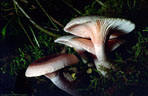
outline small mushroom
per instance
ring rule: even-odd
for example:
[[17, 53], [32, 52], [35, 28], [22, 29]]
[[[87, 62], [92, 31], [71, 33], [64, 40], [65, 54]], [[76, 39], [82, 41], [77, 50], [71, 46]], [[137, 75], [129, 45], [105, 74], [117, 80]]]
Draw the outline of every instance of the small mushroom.
[[71, 54], [61, 54], [59, 55], [49, 56], [42, 58], [41, 58], [37, 60], [31, 64], [29, 66], [26, 71], [25, 75], [28, 77], [38, 76], [45, 75], [45, 74], [54, 72], [67, 66], [68, 66], [78, 63], [79, 60], [78, 59], [75, 55]]
[[[124, 19], [114, 18], [109, 18], [94, 16], [87, 16], [85, 17], [81, 17], [74, 19], [71, 21], [65, 26], [64, 31], [65, 31], [74, 35], [84, 38], [90, 38], [94, 46], [95, 52], [95, 54], [97, 58], [98, 63], [96, 63], [96, 66], [98, 70], [100, 70], [100, 66], [102, 66], [109, 69], [111, 68], [111, 66], [106, 57], [105, 50], [105, 44], [110, 37], [111, 35], [117, 37], [123, 34], [126, 34], [130, 32], [135, 29], [135, 24], [134, 24], [129, 21]], [[111, 33], [110, 32], [111, 29], [116, 29], [122, 31], [122, 33], [115, 32]]]
[[60, 75], [60, 69], [61, 69], [67, 66], [71, 66], [70, 65], [78, 63], [79, 60], [78, 59], [75, 55], [71, 54], [61, 54], [59, 55], [49, 56], [42, 58], [41, 58], [37, 60], [31, 64], [29, 66], [26, 71], [25, 76], [28, 77], [35, 77], [43, 75], [50, 79], [57, 87], [64, 91], [65, 91], [73, 96], [78, 96], [78, 93], [74, 89], [72, 85], [71, 87], [71, 81], [70, 83], [67, 79], [67, 81], [64, 80], [64, 76]]

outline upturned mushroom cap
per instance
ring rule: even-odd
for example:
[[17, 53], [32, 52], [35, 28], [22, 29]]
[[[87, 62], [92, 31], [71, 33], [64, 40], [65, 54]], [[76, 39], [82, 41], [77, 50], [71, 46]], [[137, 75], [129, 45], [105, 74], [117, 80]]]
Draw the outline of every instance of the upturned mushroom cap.
[[85, 16], [87, 17], [82, 17], [76, 18], [72, 20], [64, 27], [64, 31], [65, 31], [69, 33], [74, 34], [74, 35], [86, 38], [90, 38], [90, 33], [91, 33], [93, 28], [89, 28], [89, 26], [94, 27], [92, 24], [98, 20], [98, 17], [96, 16]]
[[95, 52], [93, 44], [90, 39], [82, 38], [71, 35], [67, 36], [64, 36], [60, 37], [54, 41], [57, 43], [64, 44], [70, 47], [72, 47], [76, 49], [77, 50], [85, 51], [90, 52], [90, 53], [95, 55]]
[[[106, 33], [110, 28], [113, 29], [114, 29], [114, 28], [122, 31], [126, 33], [128, 33], [132, 31], [133, 29], [134, 31], [135, 25], [135, 24], [127, 20], [118, 18], [108, 18], [96, 16], [86, 16], [84, 17], [79, 17], [72, 20], [65, 26], [64, 31], [68, 32], [69, 33], [73, 34], [77, 36], [88, 38], [92, 37], [91, 36], [90, 34], [96, 32], [98, 32], [95, 35], [98, 33], [106, 34]], [[99, 30], [95, 27], [98, 26], [100, 29]], [[96, 23], [98, 22], [99, 24]], [[93, 31], [94, 30], [96, 31]]]
[[[107, 38], [107, 35], [110, 34], [109, 38], [115, 36], [117, 37], [123, 34], [129, 33], [130, 32], [135, 28], [135, 24], [134, 24], [129, 21], [124, 19], [114, 18], [107, 18], [95, 16], [88, 16], [84, 17], [81, 17], [74, 19], [67, 24], [64, 29], [64, 31], [68, 32], [69, 33], [74, 34], [74, 35], [86, 38], [90, 38], [92, 41], [94, 45], [95, 49], [95, 51], [97, 51], [96, 47], [97, 48], [105, 43]], [[111, 29], [116, 29], [122, 31], [122, 33], [119, 33], [119, 31], [111, 33], [108, 32], [110, 32], [109, 30]]]
[[[86, 51], [94, 55], [96, 54], [95, 51], [94, 46], [91, 40], [86, 38], [77, 37], [72, 35], [67, 35], [69, 36], [63, 36], [56, 39], [55, 42], [58, 43], [63, 44], [76, 49], [76, 50], [85, 51]], [[122, 45], [123, 41], [124, 40], [120, 40], [116, 38], [118, 37], [116, 35], [112, 35], [112, 37], [111, 35], [107, 43], [107, 46], [110, 51], [112, 51], [119, 47], [121, 43]]]
[[87, 16], [85, 17], [81, 17], [74, 19], [67, 24], [64, 29], [64, 31], [68, 32], [69, 33], [74, 34], [74, 35], [86, 38], [90, 38], [92, 41], [94, 45], [96, 52], [98, 47], [98, 46], [103, 45], [106, 40], [107, 36], [108, 35], [110, 31], [108, 30], [112, 29], [116, 29], [124, 32], [121, 34], [119, 32], [115, 32], [110, 34], [112, 36], [118, 36], [122, 35], [124, 33], [125, 34], [130, 32], [135, 28], [135, 24], [134, 24], [129, 21], [124, 19], [114, 18], [109, 18], [94, 16]]
[[25, 76], [27, 77], [31, 77], [45, 75], [45, 74], [54, 72], [67, 66], [71, 66], [70, 65], [78, 63], [79, 60], [78, 59], [75, 55], [71, 54], [59, 54], [61, 55], [50, 56], [46, 56], [48, 57], [41, 58], [37, 60], [31, 64], [29, 66], [26, 71]]

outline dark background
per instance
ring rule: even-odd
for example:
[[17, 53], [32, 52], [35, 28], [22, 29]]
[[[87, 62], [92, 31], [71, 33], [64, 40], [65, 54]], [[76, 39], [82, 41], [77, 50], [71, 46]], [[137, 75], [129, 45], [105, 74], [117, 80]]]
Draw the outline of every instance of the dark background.
[[[16, 75], [12, 75], [8, 72], [4, 73], [6, 74], [0, 73], [0, 94], [1, 96], [6, 95], [15, 95], [20, 94], [25, 96], [27, 95], [31, 95], [34, 89], [36, 90], [34, 94], [36, 96], [69, 96], [68, 94], [53, 86], [52, 89], [48, 87], [51, 83], [48, 79], [43, 76], [39, 79], [43, 79], [42, 83], [38, 83], [38, 80], [34, 78], [26, 78], [24, 75], [25, 69], [21, 70], [17, 70], [17, 77]], [[7, 28], [7, 33], [5, 37], [0, 36], [0, 66], [4, 65], [9, 65], [9, 64], [14, 57], [18, 55], [18, 53], [16, 53], [17, 48], [23, 48], [25, 44], [29, 44], [28, 41], [24, 35], [24, 31], [19, 31], [19, 33], [15, 33], [13, 29], [18, 29], [18, 31], [20, 27], [16, 24], [15, 19], [12, 20], [14, 21], [10, 23]], [[122, 13], [121, 11], [120, 15], [116, 12], [118, 8], [114, 9], [110, 9], [110, 11], [103, 14], [100, 15], [102, 15], [110, 17], [122, 17], [130, 20], [136, 24], [136, 30], [141, 30], [146, 27], [148, 27], [148, 4], [147, 0], [136, 0], [137, 7], [129, 10], [126, 5], [127, 0], [125, 0], [125, 4], [123, 4]], [[78, 14], [68, 6], [61, 0], [39, 0], [42, 5], [46, 10], [49, 13], [64, 25], [73, 17], [83, 16], [81, 15], [83, 14]], [[43, 26], [47, 26], [48, 27], [45, 23], [47, 23], [47, 18], [43, 15], [45, 14], [41, 14], [41, 10], [39, 10], [37, 5], [37, 9], [31, 11], [26, 7], [30, 7], [30, 5], [36, 5], [36, 4], [34, 0], [30, 1], [29, 0], [29, 4], [23, 5], [22, 1], [20, 4], [35, 21], [37, 23]], [[0, 25], [0, 29], [2, 29], [5, 24], [7, 24], [8, 21], [13, 18], [17, 18], [18, 15], [15, 14], [15, 10], [7, 11], [7, 12], [2, 10], [1, 12]], [[139, 85], [141, 87], [136, 87], [132, 86], [128, 88], [127, 88], [125, 92], [124, 90], [120, 90], [120, 91], [125, 94], [121, 95], [124, 96], [127, 91], [128, 94], [128, 90], [133, 90], [133, 91], [138, 94], [130, 95], [131, 96], [146, 96], [148, 93], [147, 91], [148, 87], [147, 85], [143, 86]], [[82, 13], [86, 11], [83, 7], [88, 6], [94, 1], [92, 0], [68, 0], [69, 3], [73, 6], [81, 11]], [[24, 27], [25, 26], [29, 24], [28, 20], [19, 13], [21, 19], [24, 23]], [[9, 8], [13, 8], [13, 2], [9, 0], [5, 0], [5, 3], [8, 3], [9, 7]], [[99, 15], [99, 13], [92, 12], [92, 15]], [[118, 0], [110, 0], [110, 2], [116, 1], [119, 6]], [[7, 67], [7, 71], [11, 70], [9, 69], [11, 68]], [[0, 1], [1, 5], [3, 4], [5, 4]], [[106, 0], [102, 0], [103, 3]], [[133, 42], [135, 38], [131, 38], [133, 40]], [[4, 9], [3, 5], [2, 7], [2, 9]], [[96, 11], [98, 7], [100, 6], [97, 6]], [[109, 15], [105, 14], [108, 13]], [[9, 15], [6, 17], [4, 16]], [[132, 34], [135, 32], [131, 33]]]

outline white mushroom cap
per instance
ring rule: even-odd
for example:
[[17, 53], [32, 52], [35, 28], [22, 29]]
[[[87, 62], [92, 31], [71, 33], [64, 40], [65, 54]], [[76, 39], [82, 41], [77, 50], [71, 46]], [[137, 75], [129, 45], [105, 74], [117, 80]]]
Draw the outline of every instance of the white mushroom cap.
[[135, 29], [135, 24], [127, 20], [118, 18], [108, 18], [96, 16], [86, 16], [84, 17], [79, 17], [72, 20], [65, 26], [64, 31], [68, 32], [69, 33], [73, 34], [77, 36], [88, 38], [90, 38], [90, 35], [88, 34], [92, 33], [91, 28], [93, 28], [93, 23], [96, 23], [98, 20], [101, 24], [102, 28], [100, 29], [105, 30], [107, 31], [109, 28], [113, 28], [111, 29], [115, 28], [119, 30], [121, 30], [126, 33], [128, 33]]
[[87, 17], [82, 17], [76, 18], [72, 20], [64, 27], [64, 31], [68, 32], [69, 33], [73, 34], [77, 36], [88, 38], [90, 38], [90, 34], [88, 33], [91, 33], [91, 30], [89, 30], [88, 31], [87, 26], [82, 26], [80, 25], [92, 23], [97, 21], [98, 19], [98, 17], [96, 16], [85, 16]]
[[67, 66], [71, 66], [70, 65], [78, 63], [79, 60], [78, 59], [75, 55], [71, 54], [61, 54], [59, 55], [53, 56], [49, 56], [42, 58], [41, 58], [38, 60], [29, 65], [29, 66], [26, 71], [25, 76], [27, 77], [31, 77], [45, 75], [45, 74], [54, 72]]
[[[77, 50], [90, 52], [91, 54], [95, 55], [95, 51], [94, 46], [91, 40], [86, 38], [77, 37], [72, 35], [67, 35], [69, 36], [63, 36], [56, 39], [55, 42], [58, 43], [66, 45], [70, 47], [72, 47], [76, 49]], [[111, 35], [109, 41], [108, 39], [107, 45], [109, 50], [112, 51], [119, 47], [123, 42], [123, 39], [122, 41], [116, 38], [118, 37], [115, 35]]]
[[[74, 34], [74, 35], [86, 38], [90, 38], [92, 41], [94, 45], [95, 48], [96, 46], [95, 50], [97, 50], [96, 47], [97, 49], [96, 45], [97, 46], [104, 44], [105, 41], [107, 36], [108, 35], [110, 31], [108, 30], [113, 29], [115, 29], [123, 31], [124, 34], [127, 33], [131, 32], [135, 27], [135, 24], [134, 24], [129, 21], [124, 19], [114, 18], [107, 18], [95, 16], [84, 16], [86, 17], [81, 17], [74, 19], [67, 24], [64, 29], [64, 31], [68, 32], [69, 33]], [[111, 36], [108, 38], [112, 38], [117, 37], [121, 35], [121, 33], [117, 32], [110, 34]]]
[[82, 50], [86, 51], [90, 52], [90, 53], [95, 55], [95, 52], [93, 44], [91, 41], [91, 40], [84, 38], [77, 37], [72, 35], [68, 36], [64, 36], [60, 37], [54, 41], [57, 43], [59, 43], [67, 45], [67, 46], [75, 48], [77, 50], [79, 50], [84, 51]]
[[69, 33], [74, 34], [74, 35], [86, 38], [90, 38], [92, 41], [94, 45], [96, 52], [97, 50], [97, 46], [104, 44], [104, 43], [106, 40], [106, 38], [110, 31], [108, 30], [113, 29], [115, 29], [123, 31], [123, 33], [117, 32], [111, 33], [109, 38], [112, 38], [117, 37], [124, 33], [124, 34], [127, 33], [131, 32], [135, 27], [135, 24], [134, 24], [129, 21], [124, 19], [114, 18], [107, 18], [95, 16], [84, 16], [86, 17], [81, 17], [74, 19], [67, 24], [64, 29], [64, 31], [68, 32]]

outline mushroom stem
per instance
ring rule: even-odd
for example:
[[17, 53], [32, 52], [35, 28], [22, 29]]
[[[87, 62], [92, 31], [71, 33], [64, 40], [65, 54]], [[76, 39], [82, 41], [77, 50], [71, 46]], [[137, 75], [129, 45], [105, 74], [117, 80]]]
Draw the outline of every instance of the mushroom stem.
[[[105, 53], [104, 46], [100, 45], [102, 46], [98, 45], [100, 46], [96, 45], [95, 46], [96, 55], [97, 59], [97, 62], [95, 62], [95, 65], [98, 71], [102, 70], [100, 68], [102, 67], [110, 69], [111, 67], [109, 63], [106, 59]], [[101, 73], [102, 73], [102, 72], [101, 71]]]
[[62, 90], [72, 95], [73, 96], [79, 96], [78, 92], [76, 92], [76, 91], [73, 87], [72, 85], [71, 87], [71, 82], [64, 80], [64, 77], [59, 74], [59, 72], [52, 72], [54, 73], [49, 73], [45, 75], [44, 76], [50, 79], [54, 85], [55, 85]]

